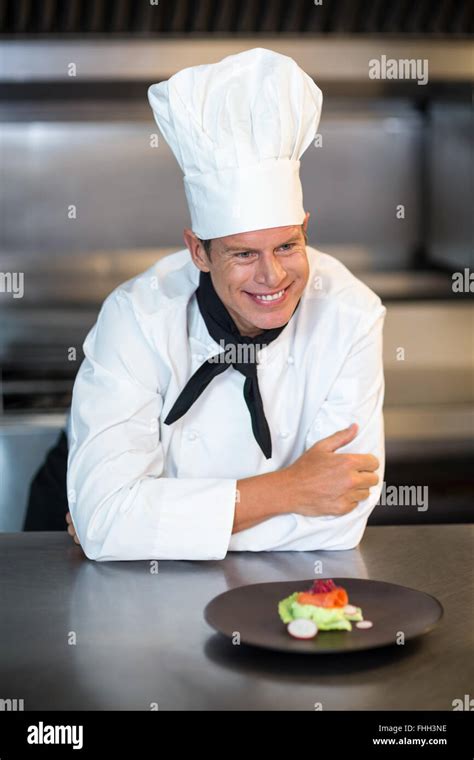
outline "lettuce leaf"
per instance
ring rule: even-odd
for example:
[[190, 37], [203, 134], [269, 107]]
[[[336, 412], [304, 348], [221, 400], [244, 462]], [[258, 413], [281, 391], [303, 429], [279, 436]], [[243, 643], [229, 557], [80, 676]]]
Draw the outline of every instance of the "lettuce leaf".
[[278, 605], [278, 609], [279, 615], [283, 623], [287, 624], [293, 620], [299, 618], [309, 619], [316, 623], [319, 630], [353, 630], [350, 621], [359, 621], [363, 619], [361, 608], [356, 608], [356, 612], [351, 615], [345, 614], [342, 608], [328, 608], [318, 607], [314, 605], [301, 605], [295, 600], [300, 592], [296, 592], [288, 597], [280, 601]]
[[279, 602], [278, 609], [279, 614], [281, 619], [282, 619], [283, 623], [287, 624], [293, 620], [294, 618], [292, 611], [292, 604], [296, 599], [299, 592], [294, 592], [292, 595]]
[[295, 601], [291, 604], [291, 612], [295, 618], [304, 618], [309, 619], [315, 622], [319, 630], [352, 630], [351, 624], [347, 619], [343, 612], [343, 608], [325, 608], [312, 605], [302, 605]]

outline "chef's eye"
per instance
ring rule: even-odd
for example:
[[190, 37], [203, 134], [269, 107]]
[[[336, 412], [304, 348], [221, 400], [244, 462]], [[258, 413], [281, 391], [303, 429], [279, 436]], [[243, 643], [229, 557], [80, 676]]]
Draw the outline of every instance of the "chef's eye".
[[252, 256], [255, 255], [254, 252], [250, 251], [246, 251], [244, 252], [240, 252], [236, 254], [236, 257], [243, 259], [247, 259]]
[[287, 251], [291, 250], [294, 246], [293, 242], [288, 244], [282, 244], [284, 245], [280, 246], [280, 250], [285, 249], [283, 250]]

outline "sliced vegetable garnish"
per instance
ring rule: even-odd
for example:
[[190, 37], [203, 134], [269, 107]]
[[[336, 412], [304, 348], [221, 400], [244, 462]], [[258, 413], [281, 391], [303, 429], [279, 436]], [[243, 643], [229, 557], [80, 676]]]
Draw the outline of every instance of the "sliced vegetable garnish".
[[358, 608], [353, 605], [349, 604], [347, 604], [343, 609], [344, 614], [349, 615], [354, 615], [358, 612], [357, 611]]
[[369, 620], [361, 620], [363, 621], [356, 622], [356, 627], [360, 629], [369, 629], [369, 628], [373, 627], [373, 622]]
[[315, 637], [318, 631], [317, 625], [312, 621], [308, 619], [299, 618], [290, 622], [287, 627], [289, 634], [293, 637], [299, 639], [310, 639]]

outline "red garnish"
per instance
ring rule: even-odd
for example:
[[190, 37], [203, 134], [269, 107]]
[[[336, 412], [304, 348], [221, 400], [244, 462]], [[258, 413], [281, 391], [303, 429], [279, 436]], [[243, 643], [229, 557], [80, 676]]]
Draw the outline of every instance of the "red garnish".
[[315, 580], [312, 587], [309, 591], [309, 593], [316, 594], [328, 593], [328, 592], [332, 591], [337, 587], [332, 579], [326, 580]]

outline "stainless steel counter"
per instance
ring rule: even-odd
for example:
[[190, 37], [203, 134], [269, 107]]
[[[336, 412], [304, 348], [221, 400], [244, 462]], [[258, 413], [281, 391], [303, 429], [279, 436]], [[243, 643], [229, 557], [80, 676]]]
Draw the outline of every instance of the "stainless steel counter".
[[[280, 709], [313, 710], [317, 701], [327, 710], [452, 710], [452, 701], [473, 693], [473, 551], [474, 526], [468, 525], [369, 527], [359, 549], [343, 552], [229, 553], [225, 560], [213, 562], [159, 561], [157, 574], [149, 562], [97, 563], [89, 561], [65, 533], [0, 533], [0, 698], [24, 699], [25, 710], [122, 709], [148, 710], [153, 702], [161, 709]], [[438, 627], [428, 635], [407, 644], [355, 655], [301, 658], [235, 646], [208, 627], [203, 618], [203, 607], [217, 594], [237, 586], [259, 582], [311, 578], [315, 560], [323, 561], [323, 575], [365, 577], [408, 585], [438, 596], [446, 612]]]

